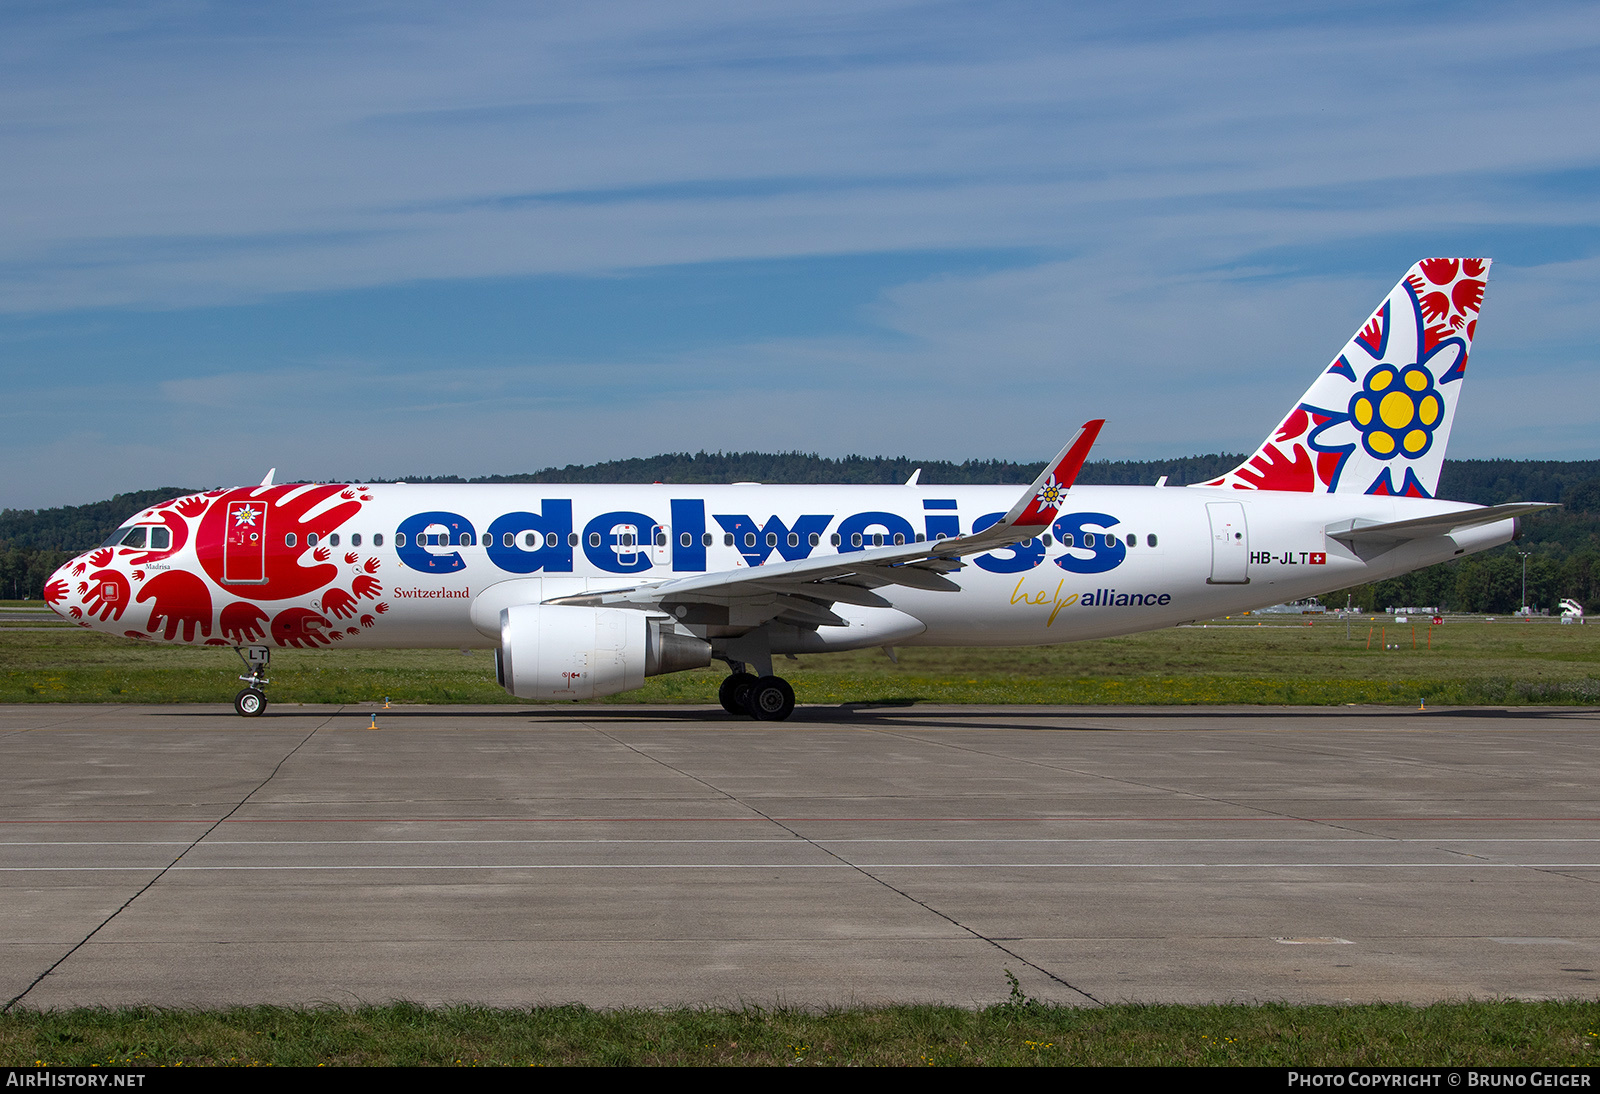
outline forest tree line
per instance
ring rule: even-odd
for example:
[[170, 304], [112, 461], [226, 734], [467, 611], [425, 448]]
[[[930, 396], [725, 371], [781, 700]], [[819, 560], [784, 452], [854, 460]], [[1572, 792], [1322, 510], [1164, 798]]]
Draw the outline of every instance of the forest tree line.
[[[1523, 536], [1518, 542], [1395, 578], [1328, 594], [1323, 602], [1342, 607], [1347, 600], [1369, 612], [1392, 606], [1436, 606], [1455, 611], [1509, 613], [1521, 605], [1524, 560], [1529, 605], [1554, 608], [1563, 597], [1578, 599], [1589, 610], [1600, 609], [1600, 461], [1445, 460], [1438, 496], [1485, 505], [1514, 501], [1558, 501], [1565, 508], [1523, 519]], [[403, 480], [418, 483], [707, 483], [754, 481], [776, 484], [875, 484], [904, 482], [920, 467], [923, 484], [1029, 483], [1044, 464], [989, 460], [955, 462], [852, 456], [836, 459], [803, 453], [709, 453], [701, 451], [469, 479], [451, 476], [418, 476]], [[134, 513], [193, 489], [167, 487], [123, 494], [92, 504], [35, 510], [0, 510], [0, 596], [38, 598], [51, 572], [73, 555], [94, 547]], [[1207, 481], [1235, 467], [1243, 457], [1226, 453], [1156, 461], [1095, 461], [1086, 465], [1078, 481], [1098, 485], [1149, 485], [1166, 475], [1173, 487]]]

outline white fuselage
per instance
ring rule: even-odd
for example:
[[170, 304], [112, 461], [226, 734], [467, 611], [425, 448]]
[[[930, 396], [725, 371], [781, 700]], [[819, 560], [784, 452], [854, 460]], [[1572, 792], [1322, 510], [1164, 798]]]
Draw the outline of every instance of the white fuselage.
[[[129, 523], [172, 528], [170, 552], [115, 546], [86, 554], [61, 569], [54, 606], [85, 625], [113, 633], [189, 644], [392, 647], [495, 647], [500, 641], [500, 609], [511, 605], [890, 544], [973, 533], [1015, 503], [1017, 486], [384, 485], [288, 486], [217, 491], [146, 511]], [[1048, 538], [970, 558], [951, 578], [960, 591], [927, 591], [897, 586], [876, 589], [896, 610], [835, 606], [851, 626], [773, 630], [772, 653], [884, 645], [1037, 645], [1130, 633], [1279, 603], [1397, 574], [1506, 542], [1515, 532], [1511, 519], [1405, 543], [1365, 561], [1325, 532], [1340, 521], [1385, 523], [1462, 510], [1462, 503], [1404, 497], [1191, 488], [1078, 486], [1071, 489]], [[224, 539], [242, 507], [261, 501], [264, 512], [254, 540]], [[737, 607], [732, 617], [686, 622], [709, 641], [739, 632]]]

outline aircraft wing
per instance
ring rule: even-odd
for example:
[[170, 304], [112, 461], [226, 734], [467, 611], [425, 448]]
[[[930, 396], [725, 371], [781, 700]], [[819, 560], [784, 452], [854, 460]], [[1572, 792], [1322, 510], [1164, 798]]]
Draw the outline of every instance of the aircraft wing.
[[1360, 558], [1370, 558], [1407, 541], [1447, 534], [1458, 529], [1471, 527], [1517, 517], [1559, 506], [1555, 503], [1508, 503], [1489, 507], [1478, 507], [1445, 514], [1385, 523], [1365, 523], [1358, 520], [1341, 521], [1326, 528], [1327, 535], [1351, 548]]
[[1083, 465], [1104, 420], [1087, 421], [999, 522], [977, 533], [932, 541], [860, 549], [798, 560], [678, 578], [631, 587], [555, 598], [547, 603], [666, 610], [700, 605], [741, 606], [740, 622], [751, 627], [774, 618], [803, 625], [844, 626], [848, 623], [829, 609], [834, 602], [873, 607], [891, 607], [891, 603], [872, 590], [895, 585], [933, 591], [956, 591], [960, 588], [943, 575], [963, 568], [962, 557], [1008, 547], [1047, 531]]

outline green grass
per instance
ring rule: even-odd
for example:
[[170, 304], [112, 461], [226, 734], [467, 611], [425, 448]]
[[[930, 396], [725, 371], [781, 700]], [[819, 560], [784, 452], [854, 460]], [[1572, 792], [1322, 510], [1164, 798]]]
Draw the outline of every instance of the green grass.
[[102, 1066], [535, 1065], [915, 1065], [1593, 1066], [1600, 1061], [1600, 1002], [1557, 1002], [1339, 1006], [1216, 1006], [1120, 1005], [1090, 1009], [1041, 1005], [1013, 994], [1013, 1001], [979, 1010], [940, 1006], [905, 1006], [812, 1012], [796, 1009], [593, 1010], [578, 1005], [511, 1010], [472, 1007], [242, 1008], [206, 1012], [147, 1008], [23, 1011], [0, 1016], [0, 1066]]
[[[1440, 627], [1375, 624], [1368, 647], [1368, 623], [1350, 626], [1327, 619], [1308, 627], [1290, 617], [1187, 627], [1060, 646], [1011, 649], [901, 649], [898, 666], [877, 650], [779, 660], [776, 666], [807, 704], [899, 703], [1416, 705], [1586, 704], [1600, 703], [1600, 627], [1453, 618]], [[72, 628], [0, 630], [0, 702], [228, 702], [239, 687], [240, 662], [228, 648], [149, 645]], [[270, 696], [274, 703], [367, 703], [387, 697], [398, 703], [517, 703], [494, 683], [492, 653], [427, 650], [274, 650]], [[721, 667], [649, 679], [643, 689], [608, 699], [616, 703], [715, 704]]]

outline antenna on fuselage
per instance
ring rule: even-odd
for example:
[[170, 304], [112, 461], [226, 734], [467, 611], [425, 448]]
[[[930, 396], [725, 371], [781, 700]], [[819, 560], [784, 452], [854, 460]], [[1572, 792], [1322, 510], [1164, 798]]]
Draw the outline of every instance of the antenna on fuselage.
[[259, 485], [265, 487], [272, 486], [276, 470], [274, 466], [267, 473]]

